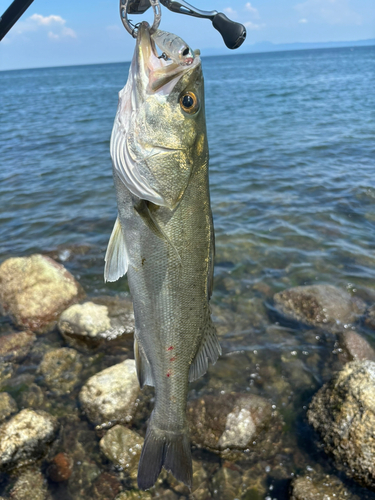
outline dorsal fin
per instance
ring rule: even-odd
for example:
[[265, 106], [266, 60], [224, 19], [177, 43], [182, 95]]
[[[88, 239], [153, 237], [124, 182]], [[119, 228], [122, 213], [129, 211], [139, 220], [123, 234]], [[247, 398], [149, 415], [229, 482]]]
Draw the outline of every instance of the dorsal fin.
[[111, 282], [117, 281], [121, 277], [125, 275], [128, 269], [128, 258], [126, 244], [119, 219], [119, 217], [117, 217], [108, 245], [105, 257], [105, 261], [104, 280]]

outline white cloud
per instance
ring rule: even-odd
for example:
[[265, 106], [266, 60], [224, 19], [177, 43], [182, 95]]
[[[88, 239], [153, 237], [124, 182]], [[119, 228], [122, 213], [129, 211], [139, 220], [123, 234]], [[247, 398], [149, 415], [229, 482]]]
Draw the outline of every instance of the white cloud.
[[237, 11], [234, 10], [230, 7], [226, 7], [228, 8], [224, 8], [223, 11], [230, 17], [236, 17], [237, 15]]
[[298, 22], [302, 24], [304, 24], [308, 22], [306, 18], [303, 18], [298, 21]]
[[266, 24], [256, 24], [250, 21], [246, 22], [245, 21], [244, 26], [249, 30], [258, 30], [262, 29], [265, 25]]
[[252, 13], [253, 16], [257, 18], [259, 17], [259, 13], [257, 9], [256, 8], [252, 6], [250, 2], [247, 2], [245, 6], [245, 10]]
[[11, 33], [17, 35], [35, 32], [45, 32], [49, 38], [55, 40], [66, 37], [71, 38], [76, 38], [77, 36], [73, 29], [66, 26], [66, 20], [61, 17], [62, 16], [54, 15], [45, 16], [38, 14], [34, 14], [24, 21], [17, 23]]
[[297, 4], [294, 8], [305, 18], [309, 17], [332, 25], [336, 24], [351, 25], [360, 25], [362, 22], [362, 17], [351, 8], [350, 4], [350, 0], [306, 0], [305, 2]]

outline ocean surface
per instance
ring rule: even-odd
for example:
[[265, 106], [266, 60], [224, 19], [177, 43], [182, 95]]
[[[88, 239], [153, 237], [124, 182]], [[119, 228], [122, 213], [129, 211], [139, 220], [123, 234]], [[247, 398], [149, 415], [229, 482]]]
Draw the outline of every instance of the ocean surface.
[[[229, 390], [252, 391], [271, 400], [287, 424], [283, 435], [285, 451], [284, 477], [271, 476], [276, 464], [265, 465], [265, 484], [272, 486], [269, 499], [288, 499], [288, 477], [316, 463], [331, 468], [330, 461], [315, 450], [314, 444], [304, 445], [310, 432], [306, 420], [306, 409], [315, 391], [331, 377], [335, 366], [334, 338], [317, 341], [315, 336], [300, 327], [280, 324], [272, 315], [272, 298], [275, 293], [297, 285], [332, 284], [370, 303], [375, 301], [375, 101], [374, 71], [375, 46], [273, 53], [236, 55], [202, 58], [205, 80], [207, 125], [210, 150], [210, 188], [216, 237], [215, 280], [212, 302], [225, 355], [203, 381], [194, 386], [192, 395], [219, 386]], [[109, 151], [109, 141], [117, 104], [117, 94], [126, 82], [129, 63], [0, 72], [0, 263], [10, 257], [44, 253], [52, 256], [64, 264], [82, 284], [88, 296], [115, 295], [128, 291], [126, 277], [113, 285], [103, 283], [103, 258], [117, 212]], [[251, 374], [270, 365], [279, 369], [291, 389], [288, 396], [266, 380], [257, 384]], [[298, 368], [283, 368], [284, 359], [298, 361]], [[375, 339], [368, 330], [363, 334], [375, 347]]]

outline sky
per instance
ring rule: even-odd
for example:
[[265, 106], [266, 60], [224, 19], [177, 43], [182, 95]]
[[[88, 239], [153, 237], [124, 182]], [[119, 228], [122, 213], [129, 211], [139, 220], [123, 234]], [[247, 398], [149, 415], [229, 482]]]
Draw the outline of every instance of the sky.
[[[54, 0], [35, 0], [0, 44], [0, 70], [127, 61], [131, 59], [134, 48], [134, 41], [123, 27], [119, 16], [119, 0], [65, 0], [58, 2]], [[375, 38], [375, 0], [255, 0], [248, 2], [241, 0], [193, 0], [192, 4], [201, 9], [223, 11], [230, 19], [244, 23], [248, 31], [246, 42], [234, 52], [248, 52], [255, 43], [265, 42], [280, 44], [302, 42], [354, 41]], [[218, 53], [233, 53], [224, 44], [219, 33], [214, 29], [210, 21], [173, 13], [162, 6], [161, 29], [176, 33], [194, 48], [199, 48], [203, 56]], [[145, 19], [152, 22], [151, 8], [146, 13], [132, 18], [136, 23]], [[0, 0], [0, 15], [9, 7], [11, 0]]]

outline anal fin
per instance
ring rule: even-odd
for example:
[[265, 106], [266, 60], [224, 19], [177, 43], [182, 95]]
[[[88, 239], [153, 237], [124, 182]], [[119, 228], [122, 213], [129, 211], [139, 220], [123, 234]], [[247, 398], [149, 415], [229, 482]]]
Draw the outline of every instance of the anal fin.
[[206, 327], [199, 350], [198, 350], [197, 354], [190, 367], [189, 376], [189, 381], [191, 382], [198, 379], [205, 374], [208, 368], [208, 360], [210, 360], [212, 364], [215, 364], [218, 358], [222, 353], [221, 347], [216, 334], [216, 329], [211, 320], [211, 316], [209, 316]]
[[128, 259], [125, 240], [123, 234], [119, 219], [118, 216], [111, 234], [105, 257], [105, 261], [104, 278], [105, 282], [112, 282], [116, 281], [121, 277], [125, 275], [128, 269]]
[[137, 340], [136, 336], [134, 336], [134, 352], [135, 358], [136, 368], [139, 384], [141, 389], [146, 385], [150, 386], [154, 386], [154, 383], [150, 364], [140, 345]]

